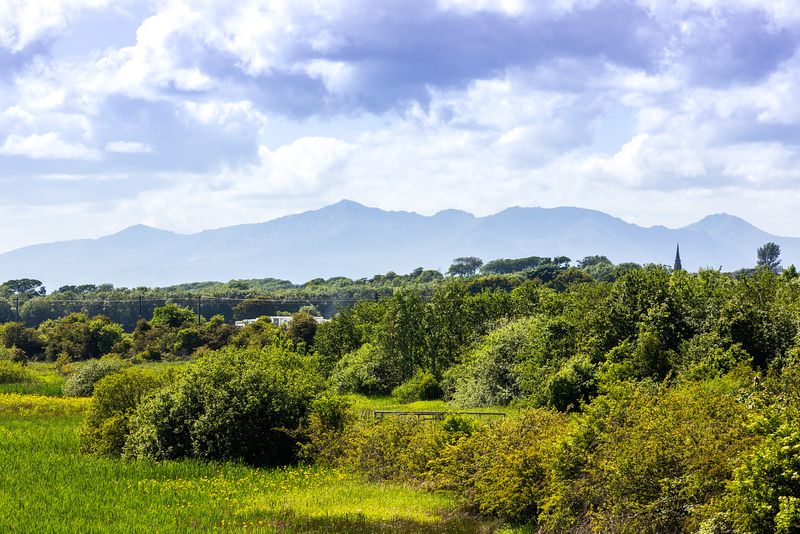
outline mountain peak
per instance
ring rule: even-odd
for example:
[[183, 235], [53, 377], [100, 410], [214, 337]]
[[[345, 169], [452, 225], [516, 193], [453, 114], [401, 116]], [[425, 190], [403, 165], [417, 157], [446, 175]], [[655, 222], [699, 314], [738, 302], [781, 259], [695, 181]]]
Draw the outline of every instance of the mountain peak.
[[140, 234], [163, 233], [172, 233], [158, 228], [157, 228], [142, 224], [135, 224], [124, 229], [112, 235], [120, 236], [121, 235], [136, 235]]
[[751, 229], [755, 229], [755, 227], [743, 219], [739, 217], [725, 213], [717, 213], [709, 215], [698, 221], [685, 227], [685, 228], [708, 233], [712, 235], [744, 228]]

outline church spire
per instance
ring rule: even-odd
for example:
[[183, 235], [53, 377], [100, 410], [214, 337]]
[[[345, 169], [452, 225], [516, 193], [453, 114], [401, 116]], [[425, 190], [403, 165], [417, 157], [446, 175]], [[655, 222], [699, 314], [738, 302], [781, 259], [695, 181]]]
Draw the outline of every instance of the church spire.
[[677, 244], [676, 247], [676, 254], [673, 269], [673, 271], [678, 271], [683, 270], [680, 255], [679, 244]]

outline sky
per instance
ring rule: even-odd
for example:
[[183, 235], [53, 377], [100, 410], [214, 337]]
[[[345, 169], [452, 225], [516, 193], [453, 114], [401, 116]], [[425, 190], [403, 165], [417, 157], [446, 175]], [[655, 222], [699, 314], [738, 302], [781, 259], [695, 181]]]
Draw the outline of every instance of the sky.
[[776, 235], [800, 236], [797, 220], [800, 197], [800, 4], [794, 0], [236, 0], [0, 0], [0, 252], [34, 243], [107, 235], [138, 222], [183, 233], [271, 219], [349, 199], [371, 206], [430, 214], [452, 207], [485, 216], [511, 206], [574, 206], [597, 209], [641, 225], [683, 226], [714, 212], [733, 213]]

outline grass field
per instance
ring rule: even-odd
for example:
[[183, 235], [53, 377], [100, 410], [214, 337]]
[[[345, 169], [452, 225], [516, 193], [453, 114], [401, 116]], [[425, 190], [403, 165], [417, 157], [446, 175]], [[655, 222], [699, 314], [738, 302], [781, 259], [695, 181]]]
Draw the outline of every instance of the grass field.
[[499, 525], [474, 519], [458, 511], [459, 500], [451, 494], [427, 492], [404, 486], [367, 483], [342, 471], [309, 467], [295, 467], [276, 470], [255, 469], [237, 465], [188, 461], [159, 463], [97, 458], [78, 453], [77, 430], [89, 401], [84, 399], [64, 399], [0, 393], [0, 513], [0, 531], [25, 532], [172, 532], [218, 530], [273, 532], [494, 532]]

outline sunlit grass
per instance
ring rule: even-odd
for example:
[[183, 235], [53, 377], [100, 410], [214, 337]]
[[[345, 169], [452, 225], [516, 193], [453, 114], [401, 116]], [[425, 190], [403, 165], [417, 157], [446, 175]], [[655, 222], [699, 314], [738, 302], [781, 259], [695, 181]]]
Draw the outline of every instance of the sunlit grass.
[[80, 455], [76, 430], [83, 416], [63, 414], [80, 413], [89, 400], [0, 394], [0, 500], [0, 531], [43, 532], [159, 532], [225, 530], [275, 532], [492, 532], [498, 525], [458, 513], [459, 499], [450, 493], [433, 493], [401, 485], [368, 483], [344, 471], [303, 466], [272, 470], [255, 469], [240, 465], [208, 463], [193, 461], [165, 462], [133, 461]]
[[75, 415], [83, 414], [88, 410], [91, 400], [87, 398], [63, 398], [38, 395], [31, 395], [12, 393], [0, 393], [0, 416], [14, 415], [29, 416], [52, 416]]
[[29, 371], [31, 371], [35, 379], [31, 382], [27, 382], [4, 384], [0, 384], [0, 393], [12, 393], [38, 395], [57, 397], [63, 394], [64, 377], [57, 371], [54, 363], [38, 362], [32, 362], [26, 366]]

